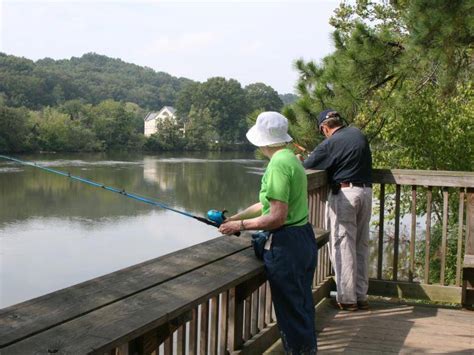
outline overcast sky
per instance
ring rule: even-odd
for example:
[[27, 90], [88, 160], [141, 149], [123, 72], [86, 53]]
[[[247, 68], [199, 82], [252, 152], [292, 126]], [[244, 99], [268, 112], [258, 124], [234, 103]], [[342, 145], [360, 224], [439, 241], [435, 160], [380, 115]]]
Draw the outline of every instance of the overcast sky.
[[0, 0], [0, 52], [36, 60], [46, 57], [57, 59], [76, 57], [88, 52], [93, 52], [169, 73], [174, 76], [203, 81], [210, 77], [221, 76], [238, 80], [243, 86], [257, 82], [262, 82], [271, 86], [280, 93], [294, 92], [297, 76], [293, 63], [298, 58], [318, 60], [333, 50], [330, 27], [328, 21], [340, 0], [285, 1], [165, 1], [161, 0], [149, 1], [116, 0], [112, 1], [44, 1]]

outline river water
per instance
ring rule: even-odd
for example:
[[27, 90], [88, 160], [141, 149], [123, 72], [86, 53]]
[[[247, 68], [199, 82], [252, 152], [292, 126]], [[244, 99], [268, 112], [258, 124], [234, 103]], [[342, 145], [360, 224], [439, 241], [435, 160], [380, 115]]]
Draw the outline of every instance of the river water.
[[[185, 216], [130, 199], [114, 193], [31, 167], [23, 166], [0, 159], [0, 309], [5, 307], [127, 267], [219, 236], [217, 229]], [[50, 154], [22, 155], [17, 158], [36, 162], [41, 165], [66, 172], [154, 199], [170, 207], [204, 217], [209, 209], [227, 209], [231, 214], [256, 202], [265, 161], [255, 159], [254, 153], [215, 152], [211, 153], [171, 153], [151, 155], [121, 153], [109, 154]], [[376, 276], [377, 254], [377, 215], [375, 207], [371, 232], [369, 265], [371, 278]], [[402, 232], [400, 250], [400, 276], [406, 276], [408, 264], [408, 221], [402, 221]], [[393, 226], [387, 225], [384, 240], [384, 277], [390, 278], [393, 253], [393, 240], [388, 236]]]
[[[14, 304], [190, 246], [218, 236], [218, 230], [185, 216], [155, 207], [45, 171], [0, 160], [0, 308]], [[152, 198], [173, 208], [204, 216], [209, 209], [228, 209], [231, 214], [257, 201], [262, 169], [265, 163], [255, 158], [253, 153], [180, 153], [151, 155], [133, 154], [50, 154], [24, 155], [19, 158], [76, 175]]]

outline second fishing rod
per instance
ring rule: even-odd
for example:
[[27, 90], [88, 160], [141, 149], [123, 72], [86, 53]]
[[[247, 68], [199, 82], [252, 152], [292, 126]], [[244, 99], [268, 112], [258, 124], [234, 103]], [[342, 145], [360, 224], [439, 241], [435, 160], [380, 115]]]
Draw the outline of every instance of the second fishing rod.
[[[61, 171], [43, 166], [35, 162], [24, 161], [10, 156], [0, 155], [0, 158], [23, 165], [33, 167], [71, 179], [80, 182], [99, 188], [122, 195], [122, 196], [130, 198], [153, 206], [162, 208], [197, 220], [208, 225], [218, 228], [226, 220], [225, 213], [227, 211], [212, 210], [208, 211], [207, 218], [195, 215], [185, 211], [176, 209], [169, 206], [156, 200], [133, 193], [125, 191], [125, 190], [110, 186], [81, 177], [73, 175], [68, 172]], [[234, 235], [239, 236], [239, 232]]]

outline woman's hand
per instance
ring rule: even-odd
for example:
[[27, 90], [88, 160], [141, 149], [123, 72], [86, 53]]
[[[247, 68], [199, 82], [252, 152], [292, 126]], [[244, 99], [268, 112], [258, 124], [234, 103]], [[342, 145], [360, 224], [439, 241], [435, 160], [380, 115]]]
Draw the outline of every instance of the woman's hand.
[[219, 228], [219, 232], [221, 232], [223, 234], [230, 235], [239, 232], [241, 227], [241, 221], [224, 221]]
[[[288, 204], [281, 201], [270, 199], [270, 214], [254, 218], [247, 217], [247, 216], [252, 214], [248, 212], [246, 217], [244, 217], [244, 213], [241, 213], [231, 217], [233, 220], [227, 219], [219, 228], [219, 232], [228, 235], [236, 233], [243, 230], [272, 230], [281, 227], [285, 222], [288, 215]], [[252, 211], [255, 213], [261, 211], [261, 204], [259, 203], [248, 208], [245, 212]], [[242, 219], [245, 223], [242, 229]]]

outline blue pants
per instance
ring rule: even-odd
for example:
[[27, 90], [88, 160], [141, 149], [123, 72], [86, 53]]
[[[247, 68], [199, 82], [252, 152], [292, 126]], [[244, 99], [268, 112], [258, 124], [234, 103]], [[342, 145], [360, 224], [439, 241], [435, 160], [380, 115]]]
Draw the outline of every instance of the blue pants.
[[286, 352], [293, 355], [298, 354], [315, 354], [317, 348], [314, 305], [312, 297], [312, 283], [317, 261], [317, 247], [312, 227], [309, 223], [304, 226], [294, 226], [286, 227], [274, 233], [270, 250], [265, 250], [264, 255], [265, 268], [270, 285], [278, 325]]

